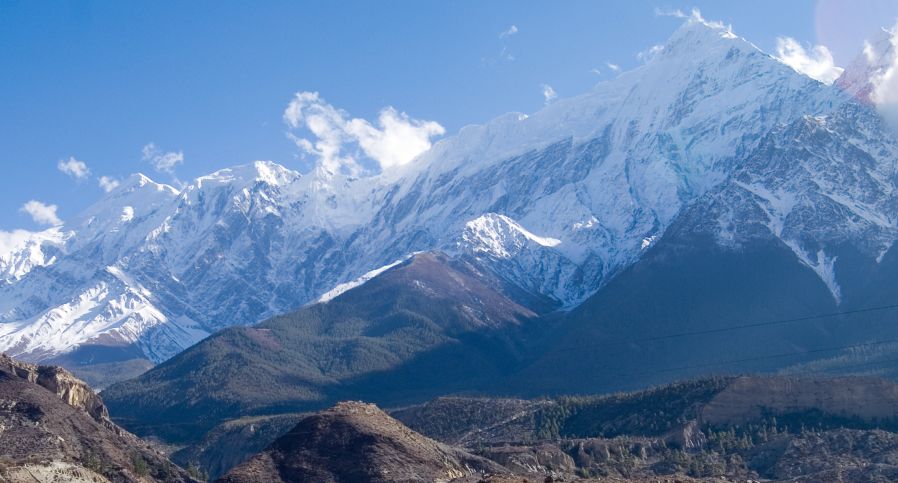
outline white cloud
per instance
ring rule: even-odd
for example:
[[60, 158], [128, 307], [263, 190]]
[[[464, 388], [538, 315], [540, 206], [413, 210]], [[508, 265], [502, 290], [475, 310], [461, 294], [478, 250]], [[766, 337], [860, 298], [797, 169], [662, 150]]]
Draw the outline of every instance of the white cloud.
[[689, 14], [686, 13], [679, 9], [667, 10], [656, 8], [654, 12], [656, 16], [664, 16], [685, 19], [690, 23], [700, 23], [710, 27], [724, 30], [726, 35], [730, 37], [735, 37], [732, 31], [731, 25], [726, 25], [722, 22], [718, 21], [711, 21], [704, 18], [699, 8], [693, 8]]
[[299, 137], [291, 133], [290, 136], [303, 152], [314, 157], [323, 167], [332, 172], [337, 172], [345, 169], [356, 174], [364, 169], [359, 163], [365, 158], [376, 161], [383, 170], [407, 164], [431, 147], [431, 138], [445, 134], [445, 130], [438, 122], [414, 119], [390, 106], [380, 111], [376, 125], [362, 118], [350, 118], [348, 114], [324, 101], [317, 92], [298, 92], [285, 110], [283, 119], [291, 129], [307, 129], [313, 136], [313, 140]]
[[58, 170], [76, 179], [81, 180], [87, 177], [91, 173], [85, 162], [78, 160], [71, 156], [68, 160], [59, 160], [57, 166]]
[[882, 37], [874, 43], [867, 41], [864, 46], [864, 54], [868, 64], [866, 69], [869, 74], [870, 91], [869, 99], [892, 123], [898, 123], [898, 23], [890, 29], [883, 29]]
[[30, 200], [21, 207], [20, 211], [30, 215], [34, 222], [41, 225], [47, 225], [54, 226], [62, 224], [62, 220], [58, 217], [57, 212], [58, 208], [57, 205], [47, 204], [34, 200]]
[[381, 111], [378, 121], [379, 129], [362, 119], [352, 119], [349, 123], [349, 132], [355, 136], [363, 150], [368, 156], [378, 161], [384, 169], [408, 163], [418, 155], [431, 147], [430, 137], [445, 134], [445, 129], [436, 122], [423, 122], [411, 120], [405, 113], [401, 113], [390, 107]]
[[503, 39], [509, 37], [518, 33], [518, 29], [516, 25], [512, 25], [498, 35], [500, 39]]
[[722, 27], [724, 26], [722, 22], [708, 21], [702, 15], [700, 9], [694, 7], [688, 14], [679, 9], [666, 10], [656, 7], [654, 12], [656, 16], [665, 16], [686, 19], [692, 22], [697, 22], [711, 26]]
[[544, 97], [545, 103], [548, 104], [552, 102], [557, 96], [556, 92], [550, 85], [546, 84], [542, 84], [542, 93]]
[[104, 191], [108, 193], [112, 191], [118, 187], [121, 183], [116, 179], [111, 177], [105, 176], [100, 176], [98, 179], [98, 184]]
[[35, 232], [17, 229], [12, 231], [0, 231], [0, 256], [21, 248], [29, 240], [35, 235]]
[[862, 56], [855, 60], [844, 73], [838, 84], [850, 94], [857, 97], [862, 102], [872, 104], [884, 119], [890, 124], [892, 128], [898, 131], [898, 22], [892, 28], [884, 28], [872, 38], [865, 41], [863, 47]]
[[898, 110], [898, 66], [894, 65], [886, 69], [873, 85], [873, 89], [870, 95], [871, 101], [882, 111], [888, 110], [890, 115], [896, 113], [892, 112]]
[[503, 47], [500, 52], [499, 58], [505, 60], [510, 61], [514, 61], [515, 59], [514, 55], [511, 54], [506, 47]]
[[594, 74], [597, 75], [601, 75], [601, 71], [597, 68], [591, 68], [589, 72]]
[[184, 156], [182, 151], [173, 152], [165, 152], [160, 150], [152, 141], [142, 148], [142, 160], [150, 163], [156, 171], [170, 174], [174, 174], [174, 168], [179, 164], [183, 163]]
[[778, 37], [777, 42], [777, 59], [799, 72], [828, 85], [832, 84], [841, 74], [845, 70], [834, 65], [833, 57], [828, 48], [822, 45], [816, 45], [807, 50], [797, 41], [790, 37]]
[[[662, 16], [680, 18], [688, 18], [691, 17], [679, 9], [668, 10], [657, 7], [653, 10], [656, 16]], [[693, 12], [697, 12], [697, 9], [694, 9]]]
[[864, 41], [863, 53], [866, 59], [868, 64], [872, 64], [876, 61], [877, 55], [873, 46], [868, 39]]
[[481, 57], [481, 63], [491, 66], [496, 66], [503, 62], [513, 62], [516, 58], [507, 45], [505, 40], [518, 33], [518, 29], [516, 25], [511, 25], [510, 27], [498, 34], [498, 38], [503, 41], [500, 43], [502, 44], [501, 49], [496, 57]]
[[621, 69], [622, 68], [618, 65], [610, 62], [607, 62], [606, 65], [608, 68], [614, 72], [619, 72]]
[[660, 44], [651, 47], [636, 54], [636, 59], [647, 64], [650, 61], [654, 58], [664, 50], [664, 46]]

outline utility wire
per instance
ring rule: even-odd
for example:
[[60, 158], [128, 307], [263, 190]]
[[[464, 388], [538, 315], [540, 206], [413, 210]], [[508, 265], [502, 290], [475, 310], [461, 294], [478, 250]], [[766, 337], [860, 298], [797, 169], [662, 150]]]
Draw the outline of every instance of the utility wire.
[[[898, 338], [871, 342], [815, 349], [804, 351], [798, 351], [745, 358], [682, 366], [665, 368], [649, 371], [637, 372], [618, 375], [621, 377], [625, 377], [647, 375], [661, 373], [685, 371], [695, 369], [744, 363], [791, 357], [829, 352], [834, 352], [846, 350], [878, 346], [888, 344], [898, 344]], [[875, 365], [887, 362], [898, 362], [898, 359], [891, 360], [876, 361], [858, 365], [858, 366]], [[853, 368], [853, 366], [840, 366], [833, 369], [838, 370]], [[814, 371], [808, 372], [797, 372], [803, 374], [812, 374]], [[822, 370], [817, 372], [824, 373], [829, 371]]]
[[759, 322], [716, 328], [682, 332], [648, 337], [599, 342], [590, 345], [562, 347], [549, 351], [554, 352], [567, 350], [588, 349], [603, 347], [624, 345], [648, 342], [653, 342], [672, 339], [702, 335], [723, 333], [741, 330], [790, 324], [857, 314], [870, 313], [894, 309], [898, 309], [898, 304], [887, 305], [870, 307], [846, 311], [826, 313], [816, 315]]

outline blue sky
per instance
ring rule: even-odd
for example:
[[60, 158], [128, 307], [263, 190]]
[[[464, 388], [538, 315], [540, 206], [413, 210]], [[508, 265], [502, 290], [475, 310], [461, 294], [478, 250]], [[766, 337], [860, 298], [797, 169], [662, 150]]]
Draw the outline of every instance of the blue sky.
[[[854, 1], [683, 2], [617, 1], [519, 2], [504, 1], [211, 2], [40, 2], [6, 0], [0, 3], [0, 158], [5, 180], [0, 195], [0, 230], [39, 227], [21, 208], [29, 200], [58, 205], [58, 218], [67, 219], [103, 195], [96, 178], [120, 179], [139, 170], [162, 182], [187, 180], [223, 167], [265, 159], [302, 169], [298, 148], [288, 137], [283, 112], [297, 91], [317, 91], [325, 101], [355, 117], [374, 121], [387, 105], [416, 119], [435, 121], [450, 135], [466, 124], [483, 122], [507, 111], [533, 112], [544, 106], [544, 85], [561, 97], [578, 94], [615, 75], [608, 63], [627, 69], [640, 64], [635, 54], [664, 41], [683, 20], [655, 12], [700, 8], [704, 17], [732, 24], [735, 32], [773, 54], [777, 37], [788, 36], [809, 47], [822, 42], [831, 49], [837, 65], [846, 65], [877, 26], [890, 26], [898, 14], [898, 3], [878, 0]], [[58, 169], [60, 161], [73, 157], [85, 163], [91, 174], [77, 180], [78, 167], [70, 164], [69, 175]], [[155, 171], [150, 160], [169, 161], [172, 173]], [[143, 155], [149, 142], [156, 150]]]

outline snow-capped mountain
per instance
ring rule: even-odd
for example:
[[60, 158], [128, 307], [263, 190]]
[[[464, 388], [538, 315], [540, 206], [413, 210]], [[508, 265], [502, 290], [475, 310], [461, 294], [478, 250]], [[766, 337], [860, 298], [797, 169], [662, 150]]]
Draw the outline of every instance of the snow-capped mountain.
[[[123, 255], [146, 239], [147, 235], [161, 222], [178, 193], [174, 188], [153, 182], [144, 176], [136, 174], [101, 201], [86, 210], [68, 225], [41, 232], [38, 246], [25, 251], [12, 251], [10, 265], [22, 267], [16, 279], [8, 279], [0, 288], [0, 330], [4, 351], [26, 355], [36, 359], [52, 357], [85, 343], [116, 345], [138, 344], [147, 355], [162, 354], [166, 357], [181, 349], [184, 341], [197, 340], [209, 334], [190, 321], [175, 321], [152, 304], [149, 291], [117, 266]], [[41, 261], [28, 264], [22, 260]]]
[[34, 268], [53, 264], [56, 260], [57, 250], [65, 243], [65, 235], [57, 228], [53, 228], [40, 232], [30, 232], [22, 230], [3, 235], [5, 239], [0, 239], [0, 246], [3, 250], [0, 254], [0, 281], [7, 284], [13, 283], [26, 275]]
[[702, 228], [716, 237], [721, 245], [735, 248], [761, 236], [773, 235], [787, 246], [802, 263], [814, 271], [827, 286], [837, 303], [843, 296], [836, 267], [839, 254], [849, 249], [872, 262], [879, 263], [898, 237], [898, 145], [893, 138], [891, 128], [871, 109], [855, 104], [847, 104], [833, 114], [819, 117], [806, 116], [771, 131], [728, 181], [708, 197]]
[[369, 218], [376, 203], [364, 197], [376, 195], [377, 180], [352, 179], [318, 170], [306, 176], [270, 162], [257, 162], [250, 165], [226, 169], [199, 178], [179, 191], [138, 174], [66, 225], [33, 236], [17, 244], [3, 260], [11, 275], [0, 290], [0, 350], [32, 359], [54, 358], [86, 346], [118, 347], [130, 357], [134, 349], [153, 362], [161, 362], [218, 329], [231, 325], [253, 323], [271, 315], [294, 309], [342, 281], [339, 269], [345, 265], [336, 250], [360, 223]]
[[141, 357], [160, 363], [215, 330], [234, 324], [249, 324], [320, 299], [327, 300], [415, 252], [437, 250], [475, 260], [513, 286], [563, 307], [574, 307], [644, 255], [686, 209], [702, 203], [715, 217], [703, 217], [700, 227], [712, 226], [722, 247], [748, 241], [748, 227], [760, 227], [781, 240], [840, 297], [838, 274], [833, 272], [834, 243], [856, 244], [875, 258], [890, 247], [896, 236], [893, 200], [895, 143], [874, 112], [834, 86], [826, 86], [791, 69], [724, 27], [692, 18], [676, 31], [661, 51], [647, 64], [599, 85], [584, 95], [558, 101], [529, 116], [511, 113], [439, 142], [413, 162], [377, 176], [354, 178], [319, 168], [305, 175], [266, 161], [202, 176], [179, 191], [137, 175], [70, 223], [20, 241], [0, 256], [0, 349], [20, 358], [42, 359], [58, 357], [96, 346], [137, 347]]
[[[440, 142], [422, 156], [423, 170], [409, 174], [391, 191], [373, 222], [361, 230], [361, 247], [387, 247], [379, 262], [393, 261], [404, 253], [449, 245], [461, 236], [462, 242], [476, 236], [467, 229], [469, 222], [487, 213], [498, 213], [537, 236], [559, 240], [545, 260], [534, 260], [508, 274], [505, 258], [483, 253], [485, 263], [497, 262], [500, 275], [521, 286], [540, 286], [543, 294], [572, 307], [636, 259], [687, 206], [726, 180], [771, 130], [806, 115], [826, 115], [850, 100], [841, 91], [804, 77], [722, 26], [691, 19], [674, 34], [658, 55], [646, 65], [597, 86], [590, 93], [556, 102], [531, 116], [509, 114], [485, 125], [465, 128], [456, 137]], [[503, 237], [500, 233], [484, 235], [487, 241]]]

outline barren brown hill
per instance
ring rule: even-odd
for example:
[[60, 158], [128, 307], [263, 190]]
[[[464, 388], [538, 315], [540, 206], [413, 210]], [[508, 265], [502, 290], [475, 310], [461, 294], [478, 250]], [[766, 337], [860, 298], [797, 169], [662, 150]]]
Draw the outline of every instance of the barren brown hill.
[[287, 434], [277, 440], [263, 452], [234, 469], [218, 481], [225, 483], [292, 482], [348, 483], [424, 482], [446, 481], [471, 475], [506, 472], [502, 467], [495, 463], [425, 437], [409, 429], [373, 405], [357, 402], [343, 402], [330, 409], [305, 419]]

